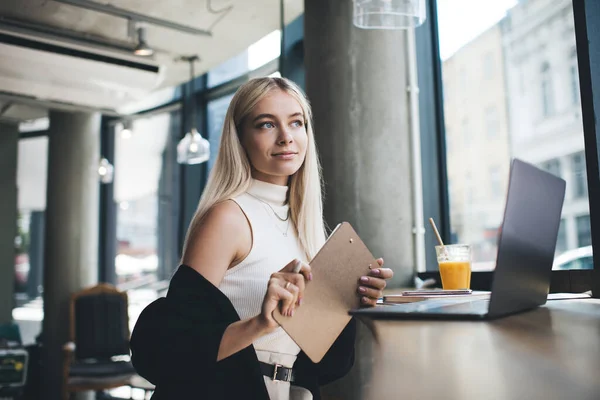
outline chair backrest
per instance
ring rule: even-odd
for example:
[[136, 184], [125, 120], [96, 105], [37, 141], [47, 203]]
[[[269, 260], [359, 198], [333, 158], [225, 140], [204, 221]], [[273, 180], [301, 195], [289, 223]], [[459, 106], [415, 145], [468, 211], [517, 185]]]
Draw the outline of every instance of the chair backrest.
[[75, 359], [90, 359], [105, 360], [117, 355], [129, 355], [129, 341], [130, 335], [128, 323], [128, 301], [126, 293], [118, 291], [114, 286], [107, 284], [101, 284], [72, 294], [70, 308], [70, 332], [71, 340], [76, 344]]

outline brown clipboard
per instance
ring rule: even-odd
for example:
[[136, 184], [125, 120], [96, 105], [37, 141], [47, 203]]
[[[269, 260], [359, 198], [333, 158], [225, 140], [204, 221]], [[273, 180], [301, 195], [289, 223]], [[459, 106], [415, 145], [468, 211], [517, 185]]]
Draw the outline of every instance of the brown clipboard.
[[282, 316], [278, 306], [273, 313], [274, 318], [312, 361], [316, 363], [321, 360], [350, 320], [349, 310], [360, 307], [360, 297], [357, 292], [360, 277], [366, 275], [370, 268], [378, 268], [376, 260], [349, 223], [343, 222], [337, 226], [324, 245], [310, 263], [313, 276], [312, 281], [307, 281], [302, 305], [297, 307], [293, 317]]

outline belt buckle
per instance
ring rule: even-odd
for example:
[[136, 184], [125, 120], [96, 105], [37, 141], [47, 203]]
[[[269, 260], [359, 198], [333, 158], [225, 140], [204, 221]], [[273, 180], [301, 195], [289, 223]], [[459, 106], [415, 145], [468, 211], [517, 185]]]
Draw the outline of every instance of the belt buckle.
[[275, 363], [277, 364], [274, 364], [274, 370], [272, 380], [275, 382], [281, 382], [284, 380], [277, 379], [277, 375], [279, 367], [283, 367], [283, 365], [279, 364]]

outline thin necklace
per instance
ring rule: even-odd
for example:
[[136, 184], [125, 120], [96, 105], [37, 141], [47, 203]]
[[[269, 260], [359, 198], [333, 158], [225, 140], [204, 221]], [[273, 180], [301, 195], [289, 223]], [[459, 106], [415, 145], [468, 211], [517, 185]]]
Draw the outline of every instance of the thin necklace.
[[278, 231], [281, 232], [284, 237], [286, 237], [288, 236], [288, 232], [289, 226], [290, 225], [289, 220], [288, 220], [285, 231], [283, 231], [278, 227], [276, 223], [274, 223], [275, 226]]
[[[256, 196], [252, 195], [251, 193], [247, 192], [247, 194], [248, 194], [256, 199], [262, 203], [268, 206], [274, 214], [279, 220], [283, 222], [288, 221], [290, 216], [290, 211], [288, 207], [288, 209], [286, 218], [281, 218], [269, 203], [264, 201]], [[287, 229], [286, 232], [287, 234]]]

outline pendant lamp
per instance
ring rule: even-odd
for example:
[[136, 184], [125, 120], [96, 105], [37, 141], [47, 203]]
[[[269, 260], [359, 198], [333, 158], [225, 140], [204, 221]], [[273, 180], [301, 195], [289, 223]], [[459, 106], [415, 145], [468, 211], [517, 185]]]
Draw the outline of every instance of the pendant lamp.
[[426, 16], [426, 9], [425, 0], [354, 0], [354, 9], [353, 22], [356, 27], [366, 29], [405, 29], [414, 28], [424, 23]]
[[198, 164], [208, 161], [210, 157], [210, 145], [209, 141], [202, 137], [198, 131], [194, 126], [196, 122], [195, 114], [196, 110], [195, 101], [194, 68], [194, 63], [198, 60], [197, 56], [183, 58], [190, 63], [190, 73], [191, 91], [189, 100], [190, 110], [189, 114], [190, 118], [190, 131], [179, 141], [177, 148], [177, 159], [178, 163], [191, 165]]

